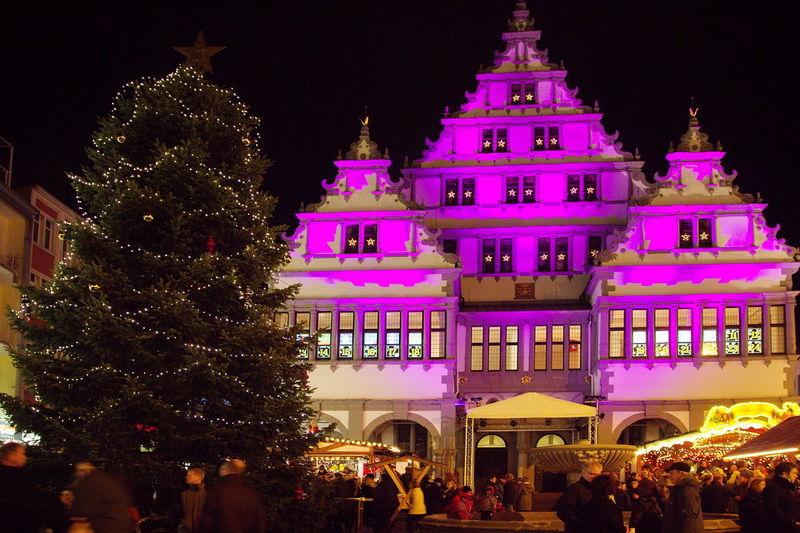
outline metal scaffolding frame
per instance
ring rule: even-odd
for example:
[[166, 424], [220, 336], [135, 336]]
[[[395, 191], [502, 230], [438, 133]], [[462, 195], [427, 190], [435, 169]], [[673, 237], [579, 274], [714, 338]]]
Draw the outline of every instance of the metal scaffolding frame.
[[474, 444], [474, 436], [475, 432], [474, 427], [474, 418], [468, 418], [466, 419], [465, 436], [465, 451], [464, 484], [474, 488], [474, 455], [475, 451]]

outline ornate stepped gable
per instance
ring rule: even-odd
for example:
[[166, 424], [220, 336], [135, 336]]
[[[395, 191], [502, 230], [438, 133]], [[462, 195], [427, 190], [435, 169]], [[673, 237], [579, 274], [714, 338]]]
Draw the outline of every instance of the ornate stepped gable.
[[670, 165], [665, 176], [656, 175], [654, 184], [639, 178], [635, 181], [627, 228], [615, 231], [615, 235], [609, 239], [608, 248], [599, 254], [600, 263], [604, 266], [659, 264], [713, 265], [723, 263], [793, 263], [798, 250], [777, 237], [778, 226], [772, 228], [767, 225], [763, 215], [765, 204], [751, 194], [743, 194], [733, 183], [737, 173], [726, 174], [721, 163], [724, 153], [718, 141], [716, 148], [708, 140], [708, 134], [701, 133], [696, 110], [690, 110], [689, 128], [675, 149], [671, 143], [667, 159]]
[[[284, 235], [284, 239], [291, 245], [290, 260], [284, 271], [289, 275], [305, 271], [342, 271], [337, 276], [346, 277], [344, 272], [352, 270], [362, 271], [362, 283], [368, 283], [363, 271], [453, 268], [455, 257], [444, 254], [436, 242], [437, 233], [426, 228], [423, 220], [424, 214], [414, 202], [407, 201], [401, 191], [403, 185], [392, 180], [387, 171], [391, 163], [387, 151], [381, 153], [375, 142], [370, 139], [368, 119], [364, 119], [358, 139], [344, 157], [340, 154], [335, 163], [339, 171], [332, 183], [323, 182], [326, 193], [317, 204], [310, 205], [299, 215], [300, 223], [293, 235]], [[404, 280], [399, 276], [393, 282], [402, 284]], [[387, 284], [385, 275], [380, 283]]]

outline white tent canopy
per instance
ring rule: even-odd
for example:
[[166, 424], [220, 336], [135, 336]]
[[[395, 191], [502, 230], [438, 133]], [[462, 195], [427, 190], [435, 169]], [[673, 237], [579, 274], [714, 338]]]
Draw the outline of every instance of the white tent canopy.
[[495, 419], [549, 418], [571, 418], [592, 417], [597, 415], [597, 408], [560, 399], [538, 393], [530, 392], [472, 409], [467, 415], [470, 418]]
[[542, 394], [531, 392], [472, 409], [467, 415], [465, 439], [465, 484], [472, 486], [474, 482], [474, 445], [475, 419], [548, 419], [557, 418], [566, 419], [589, 418], [589, 434], [591, 443], [596, 441], [597, 408], [556, 398]]

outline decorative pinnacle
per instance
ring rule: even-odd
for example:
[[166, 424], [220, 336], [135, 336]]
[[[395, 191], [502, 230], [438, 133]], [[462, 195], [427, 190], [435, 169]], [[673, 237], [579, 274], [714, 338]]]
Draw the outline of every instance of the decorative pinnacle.
[[692, 107], [689, 108], [689, 126], [687, 132], [681, 136], [681, 141], [678, 145], [675, 151], [680, 152], [698, 152], [713, 151], [714, 147], [708, 140], [708, 135], [700, 131], [699, 121], [697, 115], [700, 107], [694, 108], [694, 98], [692, 98]]
[[523, 1], [518, 1], [516, 4], [516, 8], [513, 14], [513, 20], [508, 21], [509, 32], [518, 32], [531, 31], [533, 27], [533, 19], [529, 18], [530, 13], [527, 7], [527, 2]]
[[344, 159], [353, 160], [382, 159], [381, 153], [377, 148], [377, 144], [370, 139], [369, 126], [369, 117], [366, 115], [364, 119], [359, 119], [361, 123], [361, 128], [359, 136], [359, 140], [350, 145], [350, 149], [344, 157]]

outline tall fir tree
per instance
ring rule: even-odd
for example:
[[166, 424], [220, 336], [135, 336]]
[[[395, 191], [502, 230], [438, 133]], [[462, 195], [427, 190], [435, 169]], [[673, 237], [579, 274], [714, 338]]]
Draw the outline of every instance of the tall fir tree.
[[88, 152], [91, 165], [72, 178], [86, 222], [68, 225], [60, 236], [68, 241], [74, 259], [58, 268], [54, 281], [41, 288], [23, 286], [23, 311], [12, 317], [14, 326], [28, 342], [13, 358], [36, 401], [32, 404], [6, 395], [0, 402], [18, 428], [40, 436], [39, 454], [64, 463], [91, 456], [148, 487], [177, 487], [188, 464], [214, 469], [224, 457], [245, 459], [253, 483], [273, 494], [293, 494], [301, 468], [297, 462], [317, 437], [304, 433], [301, 422], [310, 416], [307, 364], [298, 360], [297, 333], [274, 322], [271, 316], [294, 293], [291, 287], [278, 287], [275, 275], [285, 260], [286, 246], [278, 241], [279, 229], [268, 225], [275, 200], [259, 189], [269, 161], [258, 151], [257, 121], [231, 91], [211, 84], [197, 68], [183, 66], [164, 78], [130, 83], [116, 97], [112, 112], [101, 121]]

